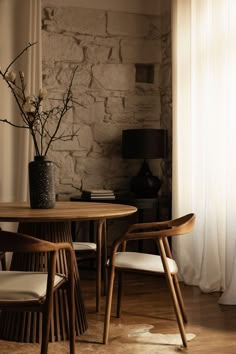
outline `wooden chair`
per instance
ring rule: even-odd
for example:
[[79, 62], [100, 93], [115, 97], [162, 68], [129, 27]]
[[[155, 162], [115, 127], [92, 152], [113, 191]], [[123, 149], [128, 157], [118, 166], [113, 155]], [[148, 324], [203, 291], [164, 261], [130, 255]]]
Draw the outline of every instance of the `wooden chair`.
[[[125, 234], [115, 241], [113, 245], [111, 257], [108, 263], [109, 275], [108, 292], [106, 301], [106, 305], [104, 325], [103, 343], [107, 344], [108, 340], [113, 290], [115, 274], [115, 270], [118, 270], [120, 274], [118, 285], [117, 312], [117, 317], [120, 317], [121, 300], [122, 290], [122, 272], [139, 272], [155, 274], [164, 273], [169, 287], [179, 329], [184, 347], [188, 347], [183, 322], [187, 322], [187, 318], [177, 276], [178, 269], [176, 263], [173, 259], [168, 240], [168, 237], [177, 236], [189, 233], [193, 230], [195, 219], [195, 214], [189, 214], [177, 219], [161, 222], [139, 223], [130, 226]], [[126, 245], [128, 241], [135, 240], [145, 240], [148, 239], [154, 239], [157, 244], [159, 251], [159, 255], [131, 252], [126, 252]], [[120, 252], [117, 251], [121, 247]]]
[[[74, 266], [75, 262], [73, 249], [71, 243], [53, 243], [22, 234], [5, 231], [0, 231], [0, 249], [5, 252], [34, 253], [43, 251], [42, 258], [47, 265], [48, 271], [37, 272], [5, 271], [0, 271], [0, 309], [8, 311], [20, 311], [41, 312], [43, 317], [42, 322], [41, 354], [46, 354], [48, 351], [48, 346], [50, 327], [50, 321], [53, 311], [53, 297], [54, 293], [59, 287], [64, 286], [67, 292], [69, 314], [70, 342], [70, 354], [75, 354], [75, 313], [74, 290]], [[67, 269], [64, 274], [56, 274], [56, 263], [59, 250], [65, 250], [67, 262]]]
[[100, 220], [98, 226], [98, 234], [96, 238], [96, 242], [89, 242], [75, 241], [76, 237], [76, 225], [72, 224], [72, 229], [73, 247], [75, 251], [75, 255], [78, 263], [94, 258], [96, 262], [96, 312], [100, 312], [101, 295], [102, 283], [102, 277], [103, 279], [103, 291], [106, 295], [107, 281], [107, 271], [106, 267], [107, 257], [106, 229], [106, 220]]

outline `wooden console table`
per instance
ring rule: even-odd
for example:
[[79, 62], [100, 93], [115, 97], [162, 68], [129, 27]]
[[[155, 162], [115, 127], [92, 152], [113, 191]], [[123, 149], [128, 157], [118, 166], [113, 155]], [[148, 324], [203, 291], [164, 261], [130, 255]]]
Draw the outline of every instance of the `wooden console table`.
[[[137, 209], [131, 206], [116, 204], [76, 202], [57, 202], [55, 208], [51, 209], [31, 209], [27, 203], [0, 203], [0, 222], [19, 222], [19, 232], [27, 234], [53, 242], [72, 242], [71, 231], [71, 221], [90, 220], [98, 220], [98, 231], [101, 248], [102, 232], [102, 225], [105, 223], [106, 219], [126, 216], [135, 213]], [[0, 339], [24, 342], [40, 342], [41, 336], [39, 323], [42, 318], [36, 313], [9, 313], [5, 311], [0, 314]], [[65, 296], [65, 292], [61, 291], [57, 297], [56, 293], [54, 299], [55, 309], [51, 323], [51, 329], [50, 340], [55, 341], [68, 340], [67, 302]], [[43, 257], [37, 254], [33, 255], [25, 254], [26, 255], [13, 254], [11, 266], [11, 270], [46, 270], [47, 266]], [[80, 287], [80, 282], [77, 264], [75, 264], [76, 269], [75, 282], [76, 322], [76, 335], [84, 333], [88, 327], [84, 303]], [[65, 253], [62, 252], [59, 256], [59, 261], [57, 265], [57, 272], [65, 273]]]

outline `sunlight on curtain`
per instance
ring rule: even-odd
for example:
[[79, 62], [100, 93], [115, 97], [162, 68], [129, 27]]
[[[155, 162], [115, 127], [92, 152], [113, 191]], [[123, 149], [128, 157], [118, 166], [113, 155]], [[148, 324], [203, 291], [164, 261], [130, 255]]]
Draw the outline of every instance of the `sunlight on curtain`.
[[[11, 61], [12, 61], [29, 42], [37, 41], [38, 43], [32, 50], [22, 57], [20, 61], [13, 67], [15, 71], [22, 70], [25, 74], [28, 86], [29, 93], [37, 93], [41, 85], [41, 0], [0, 0], [0, 64], [3, 71]], [[25, 129], [18, 129], [10, 126], [4, 123], [0, 123], [0, 201], [26, 201], [28, 192], [28, 162], [33, 158], [33, 148], [29, 134]], [[1, 93], [0, 98], [0, 116], [5, 119], [18, 121], [19, 117], [19, 110], [16, 106], [11, 93], [4, 83], [0, 79], [0, 89]], [[2, 225], [6, 230], [6, 223]]]
[[226, 299], [229, 285], [236, 277], [234, 262], [236, 255], [236, 162], [234, 158], [234, 152], [236, 148], [236, 113], [235, 109], [236, 77], [236, 1], [232, 0], [172, 0], [172, 7], [173, 79], [173, 217], [190, 212], [196, 212], [196, 228], [191, 238], [187, 236], [173, 242], [173, 251], [180, 266], [180, 273], [183, 280], [189, 284], [199, 285], [203, 291], [214, 291], [227, 289], [221, 301], [236, 303], [236, 283], [234, 299]]

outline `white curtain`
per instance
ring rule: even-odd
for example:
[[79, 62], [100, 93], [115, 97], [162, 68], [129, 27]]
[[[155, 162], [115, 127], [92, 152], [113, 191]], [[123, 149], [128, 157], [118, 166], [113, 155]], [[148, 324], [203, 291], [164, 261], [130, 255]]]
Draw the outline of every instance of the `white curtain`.
[[173, 90], [173, 217], [190, 212], [196, 212], [196, 226], [192, 235], [180, 238], [174, 241], [173, 251], [180, 266], [180, 273], [183, 280], [189, 284], [199, 285], [202, 290], [207, 292], [211, 291], [226, 290], [220, 300], [221, 303], [236, 303], [236, 160], [234, 156], [236, 149], [236, 111], [235, 106], [236, 98], [236, 0], [172, 0]]
[[[25, 74], [27, 84], [29, 93], [38, 93], [41, 83], [41, 0], [0, 0], [0, 64], [3, 71], [16, 56], [26, 47], [29, 42], [38, 42], [35, 46], [31, 47], [21, 58], [13, 68], [16, 71], [22, 70]], [[33, 158], [33, 147], [31, 139], [28, 133], [25, 129], [21, 129], [15, 128], [4, 123], [0, 123], [0, 201], [26, 201], [28, 193], [28, 162]], [[14, 103], [13, 97], [3, 80], [0, 80], [0, 117], [10, 120], [19, 119], [19, 110]]]

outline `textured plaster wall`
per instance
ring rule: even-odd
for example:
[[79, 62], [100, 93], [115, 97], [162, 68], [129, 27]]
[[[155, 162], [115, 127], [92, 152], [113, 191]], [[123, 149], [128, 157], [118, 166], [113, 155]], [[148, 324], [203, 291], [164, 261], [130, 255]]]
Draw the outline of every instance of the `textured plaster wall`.
[[[70, 129], [72, 125], [78, 132], [73, 141], [57, 141], [47, 156], [56, 163], [57, 171], [57, 192], [61, 198], [66, 199], [72, 194], [80, 194], [81, 189], [96, 188], [107, 188], [119, 191], [127, 190], [130, 177], [137, 173], [141, 161], [125, 160], [121, 158], [121, 138], [123, 129], [134, 128], [167, 128], [171, 138], [171, 102], [170, 11], [169, 7], [165, 5], [165, 12], [157, 15], [144, 15], [127, 12], [67, 6], [60, 7], [60, 2], [52, 6], [43, 6], [42, 36], [43, 56], [43, 85], [48, 91], [50, 97], [56, 99], [62, 95], [69, 82], [71, 71], [78, 65], [73, 87], [74, 99], [79, 103], [68, 116], [63, 129]], [[137, 83], [135, 78], [136, 74], [135, 64], [152, 64], [154, 68], [154, 83]], [[170, 160], [164, 164], [164, 173], [159, 161], [155, 160], [150, 162], [154, 174], [160, 175], [164, 174], [164, 182], [163, 191], [167, 191], [170, 178]]]

